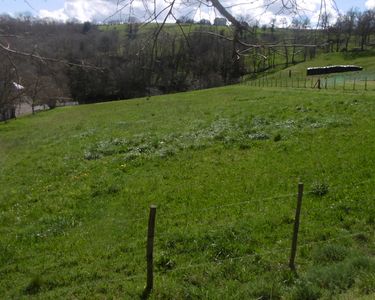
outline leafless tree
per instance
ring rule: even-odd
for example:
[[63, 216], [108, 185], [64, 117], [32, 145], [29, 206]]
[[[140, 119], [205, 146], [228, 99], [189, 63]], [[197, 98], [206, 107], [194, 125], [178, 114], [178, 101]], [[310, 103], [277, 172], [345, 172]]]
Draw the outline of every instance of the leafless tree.
[[370, 42], [370, 37], [373, 32], [374, 32], [375, 22], [375, 9], [371, 9], [373, 10], [367, 10], [363, 12], [358, 13], [357, 16], [357, 33], [360, 37], [360, 46], [361, 50], [364, 50], [365, 45]]

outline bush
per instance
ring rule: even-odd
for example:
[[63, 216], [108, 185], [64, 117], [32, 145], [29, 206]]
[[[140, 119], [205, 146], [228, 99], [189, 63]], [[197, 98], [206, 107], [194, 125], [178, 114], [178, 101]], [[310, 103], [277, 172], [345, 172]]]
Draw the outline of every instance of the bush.
[[320, 298], [321, 296], [321, 292], [318, 287], [310, 282], [306, 281], [299, 281], [296, 285], [292, 293], [291, 298], [293, 300], [315, 300]]
[[369, 295], [370, 294], [374, 294], [375, 296], [375, 275], [374, 273], [370, 273], [362, 272], [359, 277], [360, 278], [357, 278], [355, 285], [361, 294], [365, 294]]
[[361, 257], [355, 257], [339, 263], [322, 267], [316, 267], [307, 274], [306, 279], [310, 282], [321, 288], [328, 290], [332, 294], [344, 292], [353, 287], [355, 283], [358, 278], [363, 278], [364, 274], [370, 274], [374, 273], [375, 269], [375, 261], [367, 257]]
[[274, 141], [277, 142], [282, 140], [281, 134], [278, 134], [274, 136]]
[[30, 282], [25, 289], [25, 294], [32, 295], [34, 295], [40, 292], [44, 283], [40, 276], [36, 276], [32, 278]]
[[313, 259], [316, 263], [320, 264], [324, 264], [343, 261], [347, 256], [348, 255], [348, 251], [345, 247], [340, 245], [329, 244], [316, 249], [313, 253]]
[[312, 194], [318, 196], [322, 196], [326, 195], [329, 191], [329, 185], [324, 182], [314, 182], [312, 186]]

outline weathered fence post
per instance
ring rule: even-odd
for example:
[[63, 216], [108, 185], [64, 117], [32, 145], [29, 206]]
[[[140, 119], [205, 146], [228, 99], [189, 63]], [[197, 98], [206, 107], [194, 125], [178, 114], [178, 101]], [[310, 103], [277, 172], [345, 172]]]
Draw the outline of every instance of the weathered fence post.
[[367, 76], [365, 79], [365, 89], [367, 92]]
[[334, 77], [334, 89], [336, 89], [336, 77]]
[[298, 186], [298, 190], [297, 205], [295, 215], [294, 225], [292, 241], [291, 252], [289, 263], [289, 266], [291, 270], [295, 272], [296, 270], [295, 265], [295, 261], [296, 253], [297, 249], [298, 235], [300, 220], [300, 216], [302, 203], [303, 191], [304, 186], [303, 183], [299, 183]]
[[354, 78], [353, 85], [353, 90], [355, 90], [356, 84], [356, 78]]
[[305, 77], [304, 89], [305, 88], [307, 88], [307, 77]]
[[151, 291], [153, 288], [153, 261], [154, 239], [155, 228], [156, 208], [158, 208], [154, 205], [151, 205], [150, 208], [149, 218], [148, 225], [147, 246], [146, 252], [147, 266], [147, 280], [146, 287], [144, 293], [144, 295], [148, 295]]

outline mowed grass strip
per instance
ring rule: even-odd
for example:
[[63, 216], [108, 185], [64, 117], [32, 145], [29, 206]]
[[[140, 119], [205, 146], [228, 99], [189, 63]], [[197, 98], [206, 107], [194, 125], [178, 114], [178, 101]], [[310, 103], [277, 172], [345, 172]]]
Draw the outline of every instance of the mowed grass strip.
[[[145, 283], [145, 241], [149, 204], [157, 204], [155, 256], [156, 267], [154, 298], [234, 298], [285, 297], [294, 298], [321, 297], [348, 292], [357, 296], [374, 292], [373, 264], [374, 242], [374, 186], [375, 93], [265, 89], [243, 86], [231, 86], [222, 88], [126, 101], [62, 108], [0, 124], [0, 215], [0, 264], [0, 293], [3, 298], [57, 298], [135, 298], [140, 296]], [[297, 260], [300, 279], [295, 278], [287, 267], [298, 180], [306, 184], [302, 211], [300, 244]]]

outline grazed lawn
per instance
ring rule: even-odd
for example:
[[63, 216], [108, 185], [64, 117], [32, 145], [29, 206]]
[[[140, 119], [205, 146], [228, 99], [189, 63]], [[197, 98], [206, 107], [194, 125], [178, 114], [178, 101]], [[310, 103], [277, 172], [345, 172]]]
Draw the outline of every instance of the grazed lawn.
[[[318, 91], [231, 86], [223, 88], [141, 99], [58, 109], [0, 124], [0, 217], [0, 298], [135, 298], [140, 296], [145, 283], [145, 242], [148, 206], [152, 203], [158, 204], [155, 253], [156, 259], [155, 289], [151, 297], [157, 299], [205, 298], [220, 299], [277, 299], [281, 298], [310, 299], [348, 293], [357, 297], [375, 293], [374, 262], [375, 187], [374, 182], [375, 150], [375, 93]], [[305, 192], [297, 263], [299, 279], [288, 271], [287, 266], [298, 179], [305, 183]]]

